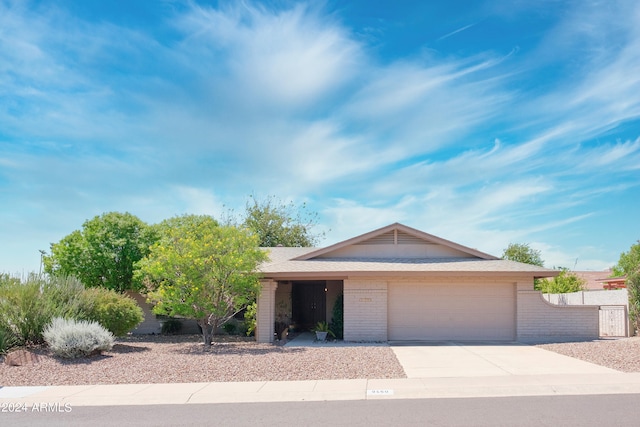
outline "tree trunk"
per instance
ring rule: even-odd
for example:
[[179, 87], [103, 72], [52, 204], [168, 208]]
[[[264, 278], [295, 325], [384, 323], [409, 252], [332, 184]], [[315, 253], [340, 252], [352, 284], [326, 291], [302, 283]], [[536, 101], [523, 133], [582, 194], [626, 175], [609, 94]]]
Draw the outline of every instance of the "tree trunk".
[[201, 328], [203, 337], [204, 344], [207, 348], [211, 346], [212, 338], [211, 327], [208, 323], [206, 318], [204, 319], [200, 319], [198, 322]]

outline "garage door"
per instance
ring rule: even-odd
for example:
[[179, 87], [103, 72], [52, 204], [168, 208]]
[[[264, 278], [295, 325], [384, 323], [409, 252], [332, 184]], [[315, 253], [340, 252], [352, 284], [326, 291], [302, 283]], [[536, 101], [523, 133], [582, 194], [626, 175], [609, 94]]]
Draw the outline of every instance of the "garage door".
[[515, 285], [489, 283], [481, 284], [450, 284], [391, 282], [388, 286], [388, 340], [515, 340]]

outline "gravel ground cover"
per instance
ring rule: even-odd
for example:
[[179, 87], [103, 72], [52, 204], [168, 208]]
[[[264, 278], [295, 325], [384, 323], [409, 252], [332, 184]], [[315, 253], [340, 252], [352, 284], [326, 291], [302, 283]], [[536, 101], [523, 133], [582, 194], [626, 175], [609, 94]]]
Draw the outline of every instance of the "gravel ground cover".
[[[250, 339], [228, 337], [206, 350], [202, 344], [200, 336], [131, 336], [119, 340], [111, 351], [98, 356], [71, 360], [60, 359], [50, 356], [46, 348], [32, 349], [38, 356], [37, 363], [24, 366], [10, 366], [0, 363], [0, 386], [11, 386], [152, 383], [315, 380], [373, 378], [406, 378], [405, 374], [390, 347], [384, 346], [325, 347], [285, 347], [268, 344], [259, 344]], [[623, 339], [536, 345], [541, 348], [625, 372], [640, 372], [640, 337]]]
[[66, 385], [144, 383], [222, 382], [238, 381], [271, 381], [376, 378], [406, 378], [404, 372], [390, 347], [383, 346], [326, 347], [316, 346], [309, 348], [259, 344], [252, 340], [240, 338], [231, 339], [218, 343], [206, 350], [202, 344], [200, 336], [130, 336], [117, 341], [112, 350], [97, 356], [72, 360], [53, 358], [45, 348], [32, 350], [39, 355], [37, 363], [25, 366], [10, 366], [0, 363], [0, 386]]
[[554, 344], [546, 344], [538, 345], [538, 347], [558, 353], [614, 369], [624, 372], [640, 372], [640, 337], [633, 337], [631, 338], [591, 341], [587, 342], [577, 342]]

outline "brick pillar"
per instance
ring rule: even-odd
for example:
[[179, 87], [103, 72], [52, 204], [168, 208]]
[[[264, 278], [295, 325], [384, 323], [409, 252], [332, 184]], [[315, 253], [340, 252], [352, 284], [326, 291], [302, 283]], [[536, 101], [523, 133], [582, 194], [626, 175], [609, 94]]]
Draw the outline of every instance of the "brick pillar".
[[256, 328], [256, 341], [262, 343], [269, 343], [273, 342], [274, 338], [275, 308], [275, 294], [277, 287], [277, 282], [272, 280], [261, 280], [261, 291], [257, 300], [257, 312], [256, 319], [257, 323]]

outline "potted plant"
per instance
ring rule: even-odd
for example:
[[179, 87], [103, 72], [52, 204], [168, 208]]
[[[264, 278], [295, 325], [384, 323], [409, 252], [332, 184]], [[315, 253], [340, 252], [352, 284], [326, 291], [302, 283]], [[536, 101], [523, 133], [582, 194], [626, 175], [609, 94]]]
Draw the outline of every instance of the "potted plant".
[[328, 335], [335, 337], [334, 333], [329, 329], [329, 326], [327, 322], [322, 321], [317, 323], [315, 327], [311, 330], [316, 333], [316, 340], [321, 341], [325, 341]]

